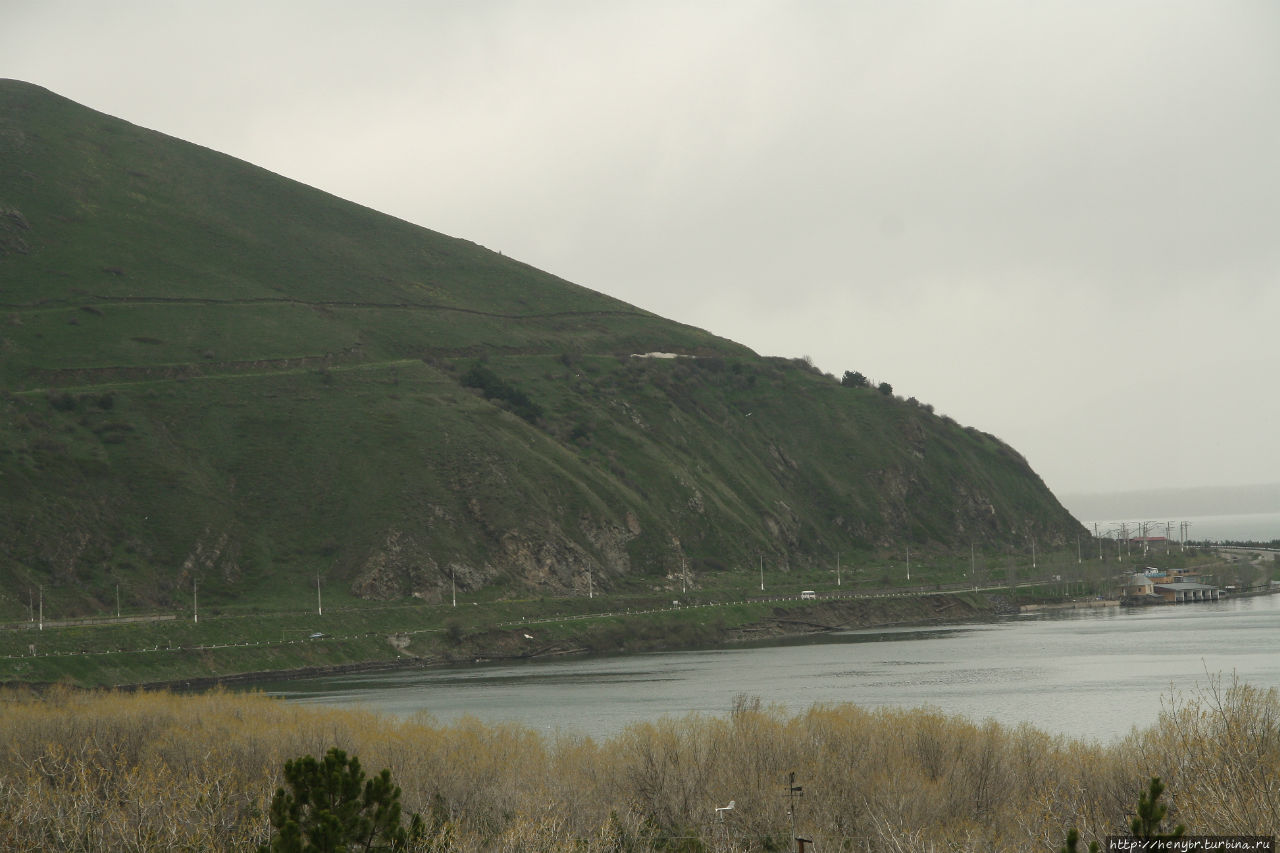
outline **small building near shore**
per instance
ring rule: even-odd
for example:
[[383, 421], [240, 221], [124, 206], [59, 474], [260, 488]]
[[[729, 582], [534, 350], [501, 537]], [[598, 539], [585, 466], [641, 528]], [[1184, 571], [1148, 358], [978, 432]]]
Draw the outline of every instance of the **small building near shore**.
[[1171, 603], [1183, 603], [1197, 601], [1218, 600], [1223, 594], [1220, 588], [1201, 582], [1199, 574], [1177, 571], [1165, 573], [1158, 570], [1149, 570], [1144, 573], [1135, 573], [1128, 576], [1121, 587], [1121, 603], [1128, 605]]
[[1195, 581], [1191, 581], [1181, 577], [1176, 577], [1169, 583], [1160, 583], [1154, 584], [1154, 592], [1169, 603], [1182, 603], [1195, 601], [1218, 600], [1221, 596], [1221, 591], [1217, 587]]
[[1121, 592], [1121, 597], [1138, 597], [1154, 594], [1154, 589], [1155, 581], [1150, 577], [1141, 573], [1134, 573], [1128, 577], [1122, 587]]
[[1163, 603], [1163, 599], [1155, 591], [1155, 579], [1143, 573], [1133, 573], [1127, 577], [1121, 587], [1120, 594], [1120, 603], [1125, 606], [1136, 606]]

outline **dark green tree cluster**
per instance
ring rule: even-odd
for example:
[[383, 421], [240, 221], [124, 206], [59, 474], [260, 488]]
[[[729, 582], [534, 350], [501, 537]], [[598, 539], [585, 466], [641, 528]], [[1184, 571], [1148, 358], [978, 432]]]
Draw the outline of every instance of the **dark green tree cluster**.
[[[841, 385], [847, 387], [870, 387], [870, 380], [860, 372], [850, 371], [845, 371], [841, 379]], [[890, 397], [893, 393], [893, 386], [887, 382], [880, 382], [876, 387], [880, 393]]]
[[536, 423], [543, 415], [543, 409], [530, 399], [527, 394], [503, 380], [484, 364], [476, 363], [461, 378], [461, 382], [464, 386], [476, 388], [488, 399], [499, 401], [515, 414], [530, 423]]
[[409, 832], [401, 824], [400, 788], [392, 783], [389, 770], [385, 769], [377, 776], [367, 779], [358, 759], [334, 747], [319, 761], [310, 756], [285, 762], [284, 775], [287, 788], [278, 789], [271, 804], [270, 815], [273, 832], [269, 845], [261, 848], [260, 853], [349, 853], [353, 851], [403, 851], [411, 838], [421, 833], [421, 821], [415, 814]]

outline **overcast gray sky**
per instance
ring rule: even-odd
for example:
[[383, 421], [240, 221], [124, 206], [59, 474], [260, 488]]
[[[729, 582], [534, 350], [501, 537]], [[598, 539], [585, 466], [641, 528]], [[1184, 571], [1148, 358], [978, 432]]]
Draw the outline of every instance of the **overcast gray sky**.
[[777, 356], [809, 356], [826, 372], [855, 370], [1013, 444], [1057, 493], [1280, 482], [1280, 340], [1280, 4], [1270, 0], [1036, 0], [1032, 2], [662, 2], [313, 2], [83, 2], [7, 0], [0, 7], [0, 75], [36, 83], [95, 109], [210, 147], [409, 221], [486, 245], [565, 278]]

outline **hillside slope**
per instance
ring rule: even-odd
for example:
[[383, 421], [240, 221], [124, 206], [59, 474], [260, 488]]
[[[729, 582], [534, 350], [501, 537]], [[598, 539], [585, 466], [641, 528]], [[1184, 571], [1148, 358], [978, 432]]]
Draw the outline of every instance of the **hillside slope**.
[[742, 346], [646, 312], [475, 245], [396, 220], [217, 153], [102, 115], [28, 84], [0, 80], [0, 543], [0, 618], [27, 611], [29, 588], [42, 584], [66, 612], [102, 610], [120, 587], [127, 602], [164, 606], [196, 583], [211, 601], [292, 602], [319, 578], [363, 598], [446, 597], [450, 589], [556, 593], [585, 587], [620, 588], [670, 575], [756, 565], [805, 565], [892, 546], [1014, 549], [1072, 541], [1081, 530], [1018, 453], [993, 437], [871, 389], [844, 387], [800, 361], [760, 357]]

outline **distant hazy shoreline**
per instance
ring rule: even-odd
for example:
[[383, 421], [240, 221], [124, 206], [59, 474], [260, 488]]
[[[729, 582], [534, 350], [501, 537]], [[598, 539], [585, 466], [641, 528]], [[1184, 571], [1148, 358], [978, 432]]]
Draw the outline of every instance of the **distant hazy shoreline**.
[[[1097, 523], [1100, 531], [1124, 521], [1133, 526], [1139, 523], [1172, 524], [1172, 538], [1178, 538], [1180, 522], [1191, 522], [1189, 537], [1194, 540], [1245, 540], [1268, 541], [1280, 538], [1280, 483], [1246, 486], [1179, 489], [1139, 490], [1113, 493], [1067, 494], [1059, 496], [1063, 504], [1090, 529]], [[1166, 532], [1163, 528], [1153, 533], [1160, 536]]]
[[[1149, 526], [1147, 535], [1160, 536], [1169, 535], [1175, 543], [1179, 540], [1181, 522], [1190, 522], [1187, 537], [1189, 541], [1238, 542], [1244, 541], [1265, 543], [1280, 539], [1280, 512], [1263, 512], [1226, 515], [1176, 516], [1142, 515], [1081, 519], [1083, 524], [1092, 532], [1096, 523], [1100, 535], [1106, 535], [1106, 531], [1115, 529], [1120, 522], [1127, 522], [1132, 535], [1138, 535], [1137, 523], [1156, 521], [1156, 525]], [[1164, 526], [1165, 522], [1173, 523], [1170, 530]]]

